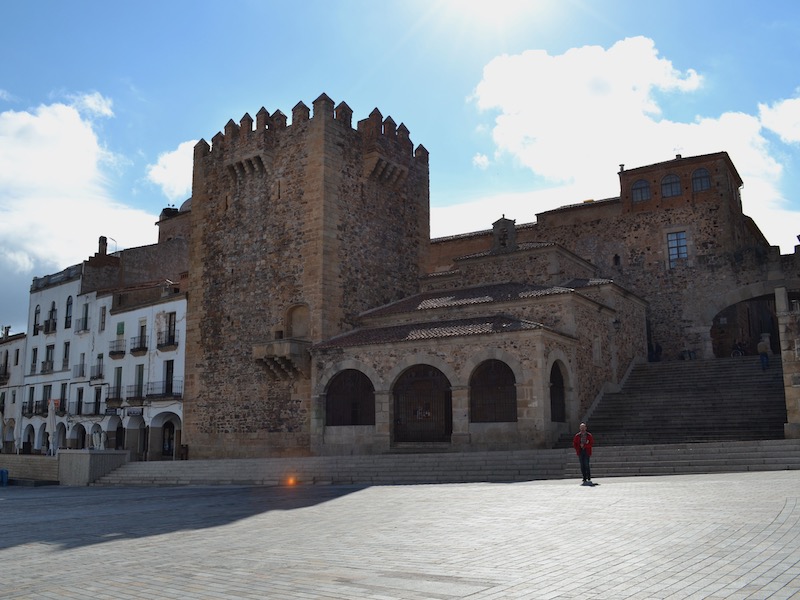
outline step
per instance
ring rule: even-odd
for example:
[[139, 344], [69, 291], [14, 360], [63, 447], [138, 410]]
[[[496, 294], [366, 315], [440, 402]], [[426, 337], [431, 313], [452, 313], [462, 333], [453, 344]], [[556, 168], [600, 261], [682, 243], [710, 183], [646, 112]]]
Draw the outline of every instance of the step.
[[[449, 454], [445, 462], [440, 455], [384, 455], [372, 457], [316, 457], [301, 459], [264, 459], [130, 463], [100, 479], [95, 485], [151, 486], [156, 485], [285, 485], [288, 474], [294, 475], [300, 484], [350, 484], [381, 485], [423, 483], [530, 481], [540, 479], [577, 478], [579, 467], [573, 450], [567, 449], [513, 452]], [[770, 440], [752, 442], [740, 441], [720, 443], [597, 447], [593, 460], [593, 472], [602, 477], [714, 472], [735, 472], [800, 469], [800, 440]]]

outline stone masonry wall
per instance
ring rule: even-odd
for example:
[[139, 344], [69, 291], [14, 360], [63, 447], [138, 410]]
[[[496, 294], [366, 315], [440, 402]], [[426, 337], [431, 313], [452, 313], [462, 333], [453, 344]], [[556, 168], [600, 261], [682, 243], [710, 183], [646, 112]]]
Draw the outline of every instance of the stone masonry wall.
[[[253, 359], [253, 345], [269, 340], [276, 331], [287, 330], [286, 316], [294, 305], [307, 306], [309, 317], [308, 340], [316, 342], [351, 328], [356, 314], [391, 299], [417, 292], [421, 261], [428, 244], [428, 154], [421, 146], [414, 153], [407, 131], [376, 111], [355, 130], [351, 126], [351, 110], [343, 103], [334, 109], [332, 100], [323, 95], [314, 102], [314, 118], [301, 102], [293, 109], [291, 126], [279, 110], [271, 116], [263, 109], [257, 114], [256, 126], [247, 114], [238, 126], [231, 121], [213, 139], [213, 148], [202, 141], [196, 146], [192, 201], [184, 440], [189, 444], [193, 456], [257, 456], [309, 452], [309, 379], [271, 380], [264, 366]], [[387, 215], [394, 227], [386, 228]]]

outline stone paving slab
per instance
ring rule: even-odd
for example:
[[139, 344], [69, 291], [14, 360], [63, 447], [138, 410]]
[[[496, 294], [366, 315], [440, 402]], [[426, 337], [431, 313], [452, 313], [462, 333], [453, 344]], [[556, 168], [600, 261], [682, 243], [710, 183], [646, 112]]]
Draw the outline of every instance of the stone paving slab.
[[116, 599], [191, 598], [435, 600], [470, 599], [774, 599], [800, 598], [800, 471], [606, 479], [590, 489], [573, 480], [397, 486], [199, 487], [141, 488], [0, 487], [0, 598]]

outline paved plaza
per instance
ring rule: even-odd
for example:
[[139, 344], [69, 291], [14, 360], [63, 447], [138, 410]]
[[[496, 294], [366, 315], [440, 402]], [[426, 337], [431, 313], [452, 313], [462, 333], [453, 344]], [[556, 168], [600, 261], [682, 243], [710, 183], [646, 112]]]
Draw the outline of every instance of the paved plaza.
[[365, 487], [361, 486], [109, 488], [0, 487], [0, 598], [73, 599], [249, 598], [256, 599], [575, 599], [800, 598], [800, 471], [605, 479], [585, 488], [575, 481], [540, 481], [506, 484], [462, 484]]

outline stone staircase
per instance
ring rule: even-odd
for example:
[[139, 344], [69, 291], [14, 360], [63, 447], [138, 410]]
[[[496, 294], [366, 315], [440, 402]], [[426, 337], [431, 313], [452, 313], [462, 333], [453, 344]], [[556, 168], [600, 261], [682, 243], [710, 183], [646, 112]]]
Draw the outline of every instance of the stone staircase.
[[503, 482], [558, 478], [563, 477], [567, 463], [572, 457], [572, 450], [538, 450], [459, 453], [446, 452], [289, 458], [144, 462], [131, 462], [99, 479], [94, 485], [285, 485], [294, 483], [305, 484], [367, 484], [374, 485], [469, 482]]
[[[605, 396], [588, 421], [597, 445], [592, 459], [593, 478], [628, 476], [800, 469], [800, 440], [782, 440], [786, 413], [779, 360], [773, 360], [769, 371], [761, 372], [757, 356], [709, 361], [689, 361], [641, 364], [633, 370], [622, 392]], [[581, 477], [578, 463], [571, 446], [571, 436], [563, 437], [556, 449], [458, 453], [437, 451], [396, 453], [379, 455], [227, 460], [203, 460], [129, 463], [96, 481], [94, 485], [219, 485], [357, 484], [378, 485], [472, 482], [508, 482]]]
[[[782, 439], [787, 416], [783, 388], [783, 379], [780, 361], [774, 358], [768, 371], [761, 371], [759, 357], [746, 357], [700, 361], [682, 361], [636, 365], [621, 391], [605, 395], [588, 420], [596, 444], [606, 446], [652, 445], [705, 442]], [[555, 447], [571, 447], [571, 436], [563, 436]]]
[[[386, 454], [382, 455], [228, 460], [201, 460], [128, 463], [96, 481], [93, 485], [128, 486], [199, 485], [242, 485], [273, 486], [299, 484], [349, 484], [372, 485], [429, 484], [472, 482], [514, 482], [547, 479], [580, 478], [580, 471], [573, 449], [566, 449], [457, 453], [408, 454]], [[800, 440], [759, 440], [754, 441], [634, 446], [597, 446], [592, 459], [593, 479], [624, 476], [735, 472], [800, 469]]]

